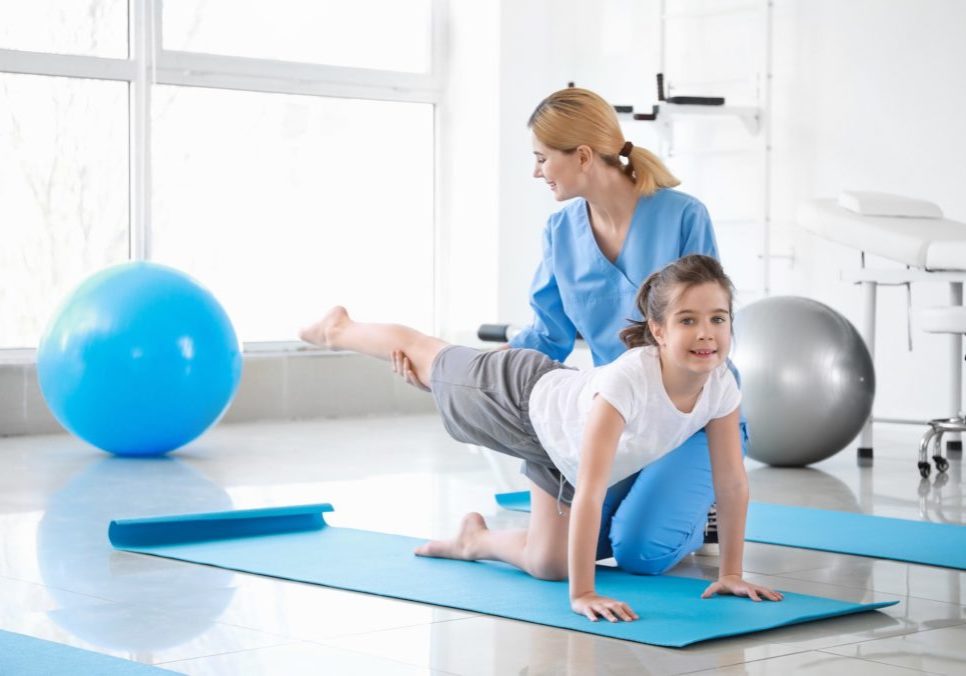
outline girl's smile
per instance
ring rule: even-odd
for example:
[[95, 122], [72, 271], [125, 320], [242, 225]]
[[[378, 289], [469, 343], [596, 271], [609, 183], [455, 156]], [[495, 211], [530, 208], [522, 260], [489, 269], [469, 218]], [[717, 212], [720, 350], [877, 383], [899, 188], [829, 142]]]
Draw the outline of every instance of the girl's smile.
[[717, 355], [717, 350], [711, 349], [699, 349], [695, 350], [691, 350], [690, 353], [695, 356], [701, 359], [706, 359], [711, 358]]

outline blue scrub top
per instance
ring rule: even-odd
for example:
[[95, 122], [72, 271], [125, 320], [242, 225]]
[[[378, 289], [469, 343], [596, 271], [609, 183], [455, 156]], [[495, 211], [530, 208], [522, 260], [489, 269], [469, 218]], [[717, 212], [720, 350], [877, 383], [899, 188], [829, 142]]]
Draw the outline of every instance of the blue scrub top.
[[614, 264], [601, 253], [591, 228], [586, 200], [578, 198], [550, 217], [544, 233], [543, 258], [533, 278], [530, 304], [534, 312], [533, 322], [510, 341], [511, 346], [535, 349], [558, 361], [563, 361], [571, 353], [578, 331], [590, 348], [595, 366], [610, 363], [627, 349], [619, 338], [619, 332], [628, 325], [627, 319], [641, 320], [641, 316], [634, 304], [639, 285], [653, 272], [687, 254], [703, 254], [719, 258], [709, 214], [703, 204], [693, 197], [671, 189], [663, 189], [639, 199], [622, 249]]

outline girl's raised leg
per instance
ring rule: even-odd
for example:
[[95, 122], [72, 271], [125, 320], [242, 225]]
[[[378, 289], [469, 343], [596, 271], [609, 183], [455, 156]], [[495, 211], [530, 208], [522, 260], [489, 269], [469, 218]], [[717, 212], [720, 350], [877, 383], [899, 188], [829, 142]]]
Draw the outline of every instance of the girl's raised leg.
[[388, 361], [394, 352], [402, 352], [410, 361], [417, 377], [425, 386], [429, 386], [432, 363], [439, 351], [449, 343], [422, 333], [406, 325], [355, 322], [343, 306], [336, 306], [327, 312], [323, 318], [302, 330], [299, 335], [302, 340], [321, 347], [354, 351]]

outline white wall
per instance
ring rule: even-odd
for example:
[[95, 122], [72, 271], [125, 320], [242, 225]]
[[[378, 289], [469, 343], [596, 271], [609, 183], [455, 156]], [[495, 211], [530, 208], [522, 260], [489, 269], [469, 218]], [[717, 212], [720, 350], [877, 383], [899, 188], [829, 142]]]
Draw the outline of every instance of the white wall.
[[[778, 291], [811, 296], [836, 308], [859, 324], [860, 288], [837, 281], [840, 270], [858, 267], [859, 253], [812, 237], [791, 225], [798, 202], [809, 197], [834, 196], [842, 189], [880, 190], [927, 199], [940, 204], [948, 217], [966, 222], [966, 170], [961, 160], [966, 154], [966, 40], [966, 4], [957, 0], [778, 0], [775, 6], [773, 143], [775, 163], [773, 175], [775, 233], [780, 247], [793, 249], [797, 260]], [[945, 414], [948, 382], [947, 338], [918, 332], [913, 311], [913, 352], [907, 350], [905, 288], [880, 287], [876, 363], [878, 387], [874, 414], [887, 417], [924, 418]], [[912, 298], [913, 306], [946, 305], [949, 291], [944, 283], [914, 284]], [[868, 266], [897, 267], [869, 258]]]
[[[966, 171], [959, 160], [966, 152], [966, 46], [966, 3], [956, 0], [774, 0], [772, 183], [773, 253], [794, 254], [794, 261], [776, 260], [771, 265], [773, 293], [806, 295], [828, 303], [859, 324], [859, 288], [838, 281], [841, 270], [858, 266], [858, 253], [812, 238], [793, 225], [799, 201], [814, 196], [832, 196], [847, 188], [889, 191], [939, 202], [948, 216], [966, 222]], [[464, 128], [479, 124], [486, 134], [474, 131], [475, 152], [483, 159], [476, 176], [455, 196], [453, 211], [466, 217], [452, 224], [453, 237], [465, 239], [462, 248], [454, 250], [440, 284], [453, 288], [441, 323], [450, 337], [465, 337], [481, 321], [527, 322], [527, 287], [540, 254], [540, 233], [548, 215], [558, 207], [540, 181], [533, 180], [527, 118], [541, 97], [571, 81], [598, 91], [613, 102], [648, 107], [653, 101], [653, 76], [658, 67], [659, 1], [605, 0], [593, 3], [577, 0], [483, 3], [452, 0], [486, 16], [485, 26], [499, 34], [482, 39], [480, 29], [468, 29], [462, 36], [497, 60], [487, 67], [484, 89], [473, 85], [477, 106], [460, 122]], [[884, 287], [880, 292], [876, 362], [879, 384], [875, 412], [882, 417], [925, 418], [945, 413], [948, 372], [946, 339], [917, 332], [913, 315], [913, 353], [906, 350], [905, 289]], [[944, 304], [948, 298], [945, 284], [922, 284], [913, 288], [914, 306]], [[626, 133], [638, 143], [653, 145], [644, 127], [626, 127]], [[681, 186], [702, 199], [700, 182]], [[713, 32], [702, 31], [701, 41], [718, 39]], [[476, 153], [469, 159], [461, 157], [456, 167], [478, 160]], [[728, 236], [719, 227], [719, 241]]]
[[[531, 141], [526, 122], [540, 99], [572, 81], [601, 93], [610, 100], [635, 104], [652, 103], [657, 53], [656, 31], [657, 1], [609, 0], [595, 4], [580, 0], [538, 0], [477, 3], [467, 0], [450, 0], [450, 46], [454, 62], [448, 78], [451, 86], [443, 145], [444, 202], [450, 202], [441, 215], [441, 230], [450, 241], [444, 241], [445, 270], [440, 270], [441, 301], [440, 330], [453, 340], [470, 340], [480, 322], [526, 323], [530, 317], [527, 290], [540, 256], [542, 230], [549, 215], [560, 207], [541, 180], [534, 179]], [[637, 26], [649, 27], [647, 39], [642, 39]]]

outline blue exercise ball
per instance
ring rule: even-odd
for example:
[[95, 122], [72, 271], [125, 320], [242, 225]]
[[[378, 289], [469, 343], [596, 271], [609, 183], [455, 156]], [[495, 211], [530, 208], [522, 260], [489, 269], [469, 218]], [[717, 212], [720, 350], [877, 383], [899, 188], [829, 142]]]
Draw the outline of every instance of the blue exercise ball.
[[226, 312], [211, 293], [187, 275], [172, 268], [148, 262], [131, 262], [107, 268], [86, 279], [66, 300], [54, 316], [39, 346], [37, 366], [41, 391], [55, 418], [74, 435], [103, 450], [123, 456], [156, 456], [172, 451], [198, 437], [225, 412], [238, 386], [243, 364], [238, 339]]

